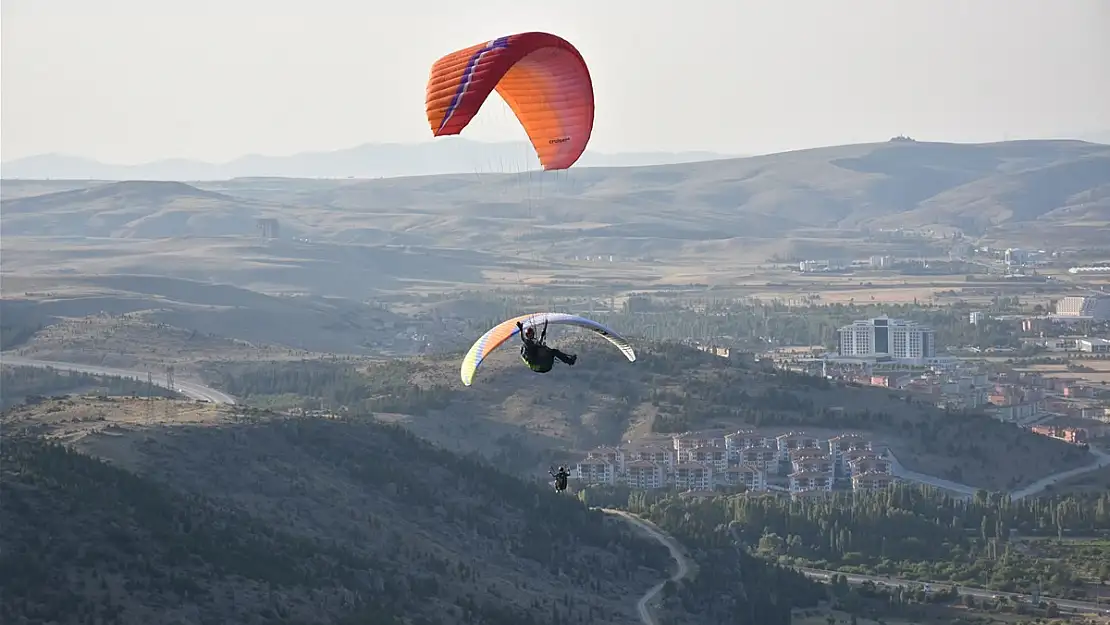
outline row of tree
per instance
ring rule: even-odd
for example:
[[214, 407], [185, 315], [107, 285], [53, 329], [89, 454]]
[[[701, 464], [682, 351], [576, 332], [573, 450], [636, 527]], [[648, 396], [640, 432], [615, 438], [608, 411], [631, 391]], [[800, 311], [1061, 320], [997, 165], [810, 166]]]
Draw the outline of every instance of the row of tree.
[[150, 385], [138, 380], [114, 376], [95, 375], [86, 373], [64, 371], [48, 368], [13, 366], [5, 366], [0, 369], [0, 386], [3, 390], [3, 395], [0, 399], [0, 409], [6, 409], [13, 405], [28, 400], [80, 390], [87, 391], [94, 391], [113, 396], [135, 396], [178, 397], [178, 394], [166, 388]]
[[[628, 494], [627, 507], [665, 526], [723, 547], [729, 544], [773, 560], [819, 568], [836, 568], [903, 577], [953, 581], [1014, 591], [1030, 591], [1038, 582], [1064, 596], [1083, 596], [1081, 581], [1068, 564], [1040, 562], [1011, 548], [1014, 535], [1077, 536], [1110, 533], [1110, 493], [1083, 496], [1031, 497], [1015, 501], [1004, 495], [982, 491], [970, 500], [954, 498], [929, 487], [898, 484], [879, 492], [835, 494], [817, 499], [776, 496], [742, 496], [689, 500], [674, 496], [637, 492]], [[1110, 560], [1095, 574], [1110, 581]]]

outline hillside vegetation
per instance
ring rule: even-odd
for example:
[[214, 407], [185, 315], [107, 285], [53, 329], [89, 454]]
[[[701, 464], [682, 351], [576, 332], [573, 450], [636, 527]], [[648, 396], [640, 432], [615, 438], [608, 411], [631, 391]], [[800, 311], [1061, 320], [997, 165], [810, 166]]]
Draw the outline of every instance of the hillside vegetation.
[[[1073, 538], [1098, 535], [1110, 531], [1110, 493], [1032, 498], [1016, 501], [983, 492], [971, 500], [954, 499], [927, 487], [902, 484], [877, 492], [836, 494], [826, 498], [793, 500], [774, 496], [726, 497], [693, 500], [671, 495], [632, 493], [620, 504], [683, 536], [684, 543], [708, 542], [731, 547], [781, 564], [924, 581], [944, 581], [1010, 592], [1034, 593], [1039, 581], [1044, 594], [1062, 598], [1091, 600], [1099, 591], [1098, 586], [1110, 579], [1110, 560], [1105, 560], [1106, 541]], [[615, 504], [622, 494], [611, 488], [587, 493], [589, 500], [603, 500]]]
[[76, 447], [106, 457], [113, 465], [23, 436], [9, 436], [3, 448], [5, 588], [0, 617], [5, 622], [86, 622], [97, 617], [120, 623], [182, 622], [397, 623], [636, 623], [632, 599], [662, 576], [669, 561], [666, 549], [634, 535], [627, 526], [546, 489], [519, 482], [480, 463], [436, 450], [399, 428], [358, 421], [271, 420], [263, 416], [234, 424], [167, 427], [118, 426], [111, 431], [93, 432], [76, 442]]
[[110, 376], [101, 376], [78, 372], [58, 371], [37, 368], [3, 365], [0, 369], [0, 411], [24, 402], [33, 403], [43, 400], [44, 396], [82, 392], [113, 396], [179, 397], [177, 393], [161, 387], [150, 385], [136, 380]]
[[1084, 465], [1091, 460], [1086, 452], [1064, 442], [1036, 435], [981, 415], [942, 411], [903, 393], [883, 389], [836, 386], [823, 379], [784, 372], [763, 372], [674, 343], [645, 343], [637, 346], [638, 360], [630, 364], [616, 350], [592, 340], [556, 341], [580, 355], [577, 365], [537, 376], [520, 365], [512, 347], [505, 347], [485, 362], [471, 388], [458, 382], [458, 356], [398, 360], [359, 370], [342, 363], [212, 363], [203, 375], [208, 382], [249, 402], [372, 411], [383, 419], [401, 422], [422, 436], [458, 451], [477, 451], [514, 470], [533, 471], [596, 446], [656, 433], [715, 428], [760, 428], [772, 433], [803, 429], [819, 435], [853, 431], [869, 433], [875, 445], [888, 445], [907, 468], [992, 490], [1009, 490], [1066, 468]]
[[[0, 599], [0, 621], [15, 623], [313, 623], [415, 625], [639, 624], [634, 601], [665, 575], [671, 563], [667, 550], [620, 520], [587, 507], [577, 498], [553, 493], [547, 485], [522, 482], [477, 459], [435, 448], [403, 429], [361, 417], [321, 419], [289, 418], [251, 408], [179, 402], [178, 421], [150, 420], [145, 400], [65, 398], [16, 407], [0, 417], [6, 436], [0, 459], [6, 502], [1, 508], [0, 573], [8, 582]], [[690, 603], [667, 610], [674, 623], [788, 625], [792, 608], [813, 605], [826, 594], [821, 587], [788, 570], [767, 566], [753, 557], [700, 552]], [[747, 596], [720, 592], [731, 583], [749, 588]]]

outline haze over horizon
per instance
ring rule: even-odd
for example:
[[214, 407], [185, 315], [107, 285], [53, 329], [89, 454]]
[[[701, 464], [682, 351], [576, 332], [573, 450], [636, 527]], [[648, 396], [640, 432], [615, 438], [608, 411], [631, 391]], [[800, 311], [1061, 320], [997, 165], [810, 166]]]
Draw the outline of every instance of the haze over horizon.
[[[324, 0], [311, 6], [284, 0], [195, 1], [187, 4], [110, 0], [93, 5], [73, 0], [10, 0], [2, 7], [2, 156], [6, 162], [35, 155], [67, 154], [125, 166], [175, 157], [220, 164], [250, 154], [281, 155], [345, 149], [367, 143], [425, 143], [431, 139], [423, 109], [424, 86], [431, 63], [447, 52], [508, 33], [540, 29], [561, 35], [578, 47], [592, 68], [598, 111], [589, 151], [597, 153], [708, 151], [725, 154], [760, 154], [824, 145], [881, 141], [902, 133], [923, 140], [971, 142], [1026, 138], [1081, 138], [1110, 131], [1110, 6], [1098, 0], [1050, 3], [1033, 0], [984, 0], [976, 3], [858, 0], [834, 6], [811, 0], [776, 3], [737, 3], [694, 12], [651, 1], [593, 3], [569, 0], [556, 6], [489, 0], [480, 12], [439, 0], [382, 11], [352, 0]], [[503, 103], [494, 97], [462, 136], [479, 141], [524, 141], [525, 135]]]

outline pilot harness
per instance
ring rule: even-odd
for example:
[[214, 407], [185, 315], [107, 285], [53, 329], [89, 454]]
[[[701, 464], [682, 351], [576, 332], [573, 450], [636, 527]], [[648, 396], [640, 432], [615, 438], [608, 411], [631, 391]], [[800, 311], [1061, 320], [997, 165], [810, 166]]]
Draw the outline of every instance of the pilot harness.
[[[550, 369], [545, 369], [538, 364], [530, 362], [525, 356], [525, 350], [522, 348], [520, 353], [522, 361], [534, 372], [543, 373]], [[546, 342], [548, 320], [545, 318], [541, 333], [538, 341], [535, 341], [537, 347], [546, 347]]]

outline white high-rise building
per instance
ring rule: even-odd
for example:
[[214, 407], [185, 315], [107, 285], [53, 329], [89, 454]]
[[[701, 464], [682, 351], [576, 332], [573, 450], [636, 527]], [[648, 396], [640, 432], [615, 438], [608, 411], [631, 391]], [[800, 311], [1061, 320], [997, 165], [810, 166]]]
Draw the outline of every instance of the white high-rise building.
[[855, 321], [852, 325], [841, 327], [837, 333], [838, 354], [843, 357], [876, 357], [887, 356], [898, 359], [917, 360], [936, 357], [935, 334], [932, 329], [912, 321], [880, 317], [875, 319]]

